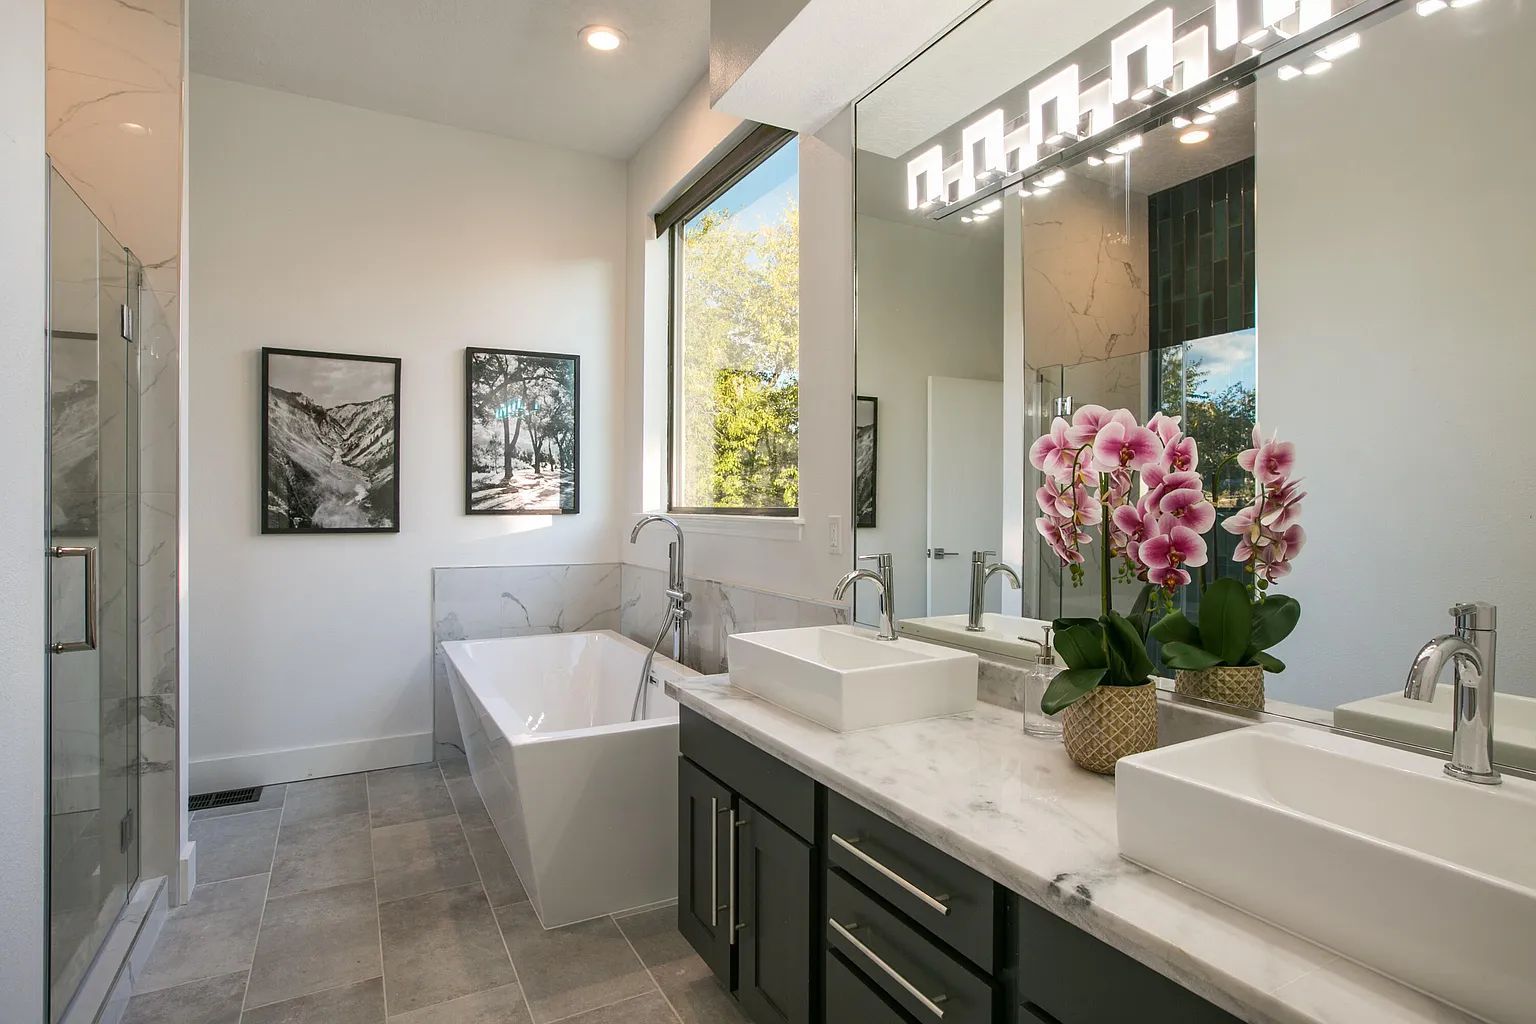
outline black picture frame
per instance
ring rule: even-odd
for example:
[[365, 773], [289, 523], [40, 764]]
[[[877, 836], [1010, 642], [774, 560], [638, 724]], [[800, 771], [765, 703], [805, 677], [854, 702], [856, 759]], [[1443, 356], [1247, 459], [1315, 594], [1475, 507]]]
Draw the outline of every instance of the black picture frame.
[[878, 399], [870, 396], [856, 396], [854, 422], [854, 474], [855, 528], [876, 529], [878, 519], [877, 514], [878, 420]]
[[[464, 509], [466, 515], [575, 515], [580, 513], [581, 469], [581, 357], [575, 354], [555, 352], [477, 347], [468, 347], [465, 354], [465, 424]], [[557, 503], [534, 501], [525, 504], [514, 489], [503, 486], [495, 496], [486, 488], [476, 489], [476, 425], [485, 421], [485, 395], [477, 396], [477, 360], [483, 365], [506, 356], [547, 369], [560, 365], [562, 378], [568, 367], [569, 379], [552, 382], [564, 393], [564, 406], [569, 412], [569, 422], [558, 423], [570, 440], [565, 447], [569, 460], [569, 473], [561, 467]], [[506, 415], [495, 416], [503, 423], [502, 459], [506, 460]], [[536, 462], [540, 457], [536, 443], [533, 450]], [[506, 407], [504, 396], [499, 404]]]
[[[259, 522], [261, 534], [399, 533], [400, 529], [400, 482], [401, 358], [324, 351], [265, 347], [261, 348], [261, 406]], [[388, 496], [387, 512], [377, 512], [357, 498], [352, 502], [380, 520], [376, 525], [294, 525], [291, 511], [293, 479], [274, 481], [274, 457], [287, 460], [293, 471], [304, 471], [290, 453], [274, 452], [272, 360], [276, 358], [306, 359], [321, 362], [349, 362], [379, 364], [389, 368], [392, 391], [367, 402], [343, 402], [327, 407], [299, 392], [280, 389], [284, 394], [302, 397], [307, 404], [287, 402], [304, 412], [310, 423], [318, 424], [316, 413], [329, 416], [331, 410], [345, 406], [372, 405], [388, 396], [392, 408], [382, 422], [388, 425], [388, 457], [371, 470], [340, 458], [338, 453], [333, 454], [332, 465], [343, 465], [353, 472], [382, 482], [381, 467], [386, 464], [389, 469], [387, 484], [374, 482], [367, 491], [369, 502]], [[287, 489], [288, 512], [273, 510], [274, 485]], [[366, 411], [351, 421], [350, 428], [380, 425], [378, 414], [365, 421]], [[281, 441], [288, 441], [294, 429], [285, 429]]]

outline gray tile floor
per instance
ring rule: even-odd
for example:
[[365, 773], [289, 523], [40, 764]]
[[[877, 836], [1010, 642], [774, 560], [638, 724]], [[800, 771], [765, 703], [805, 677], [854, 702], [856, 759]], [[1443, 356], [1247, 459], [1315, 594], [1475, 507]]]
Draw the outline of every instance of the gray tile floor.
[[462, 762], [392, 769], [266, 788], [260, 802], [194, 813], [190, 833], [198, 845], [199, 884], [189, 904], [171, 913], [128, 1010], [124, 1024], [383, 1024], [737, 1024], [744, 1018], [676, 930], [674, 906], [543, 931]]

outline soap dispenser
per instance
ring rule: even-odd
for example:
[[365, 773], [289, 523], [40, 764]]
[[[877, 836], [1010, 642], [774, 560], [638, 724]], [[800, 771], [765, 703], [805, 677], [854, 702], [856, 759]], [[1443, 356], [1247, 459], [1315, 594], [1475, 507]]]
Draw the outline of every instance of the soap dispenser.
[[1057, 661], [1052, 644], [1052, 626], [1045, 626], [1045, 640], [1041, 647], [1041, 652], [1035, 665], [1025, 671], [1023, 687], [1023, 729], [1029, 735], [1046, 738], [1060, 738], [1064, 727], [1058, 717], [1046, 715], [1040, 706], [1048, 686], [1064, 668]]

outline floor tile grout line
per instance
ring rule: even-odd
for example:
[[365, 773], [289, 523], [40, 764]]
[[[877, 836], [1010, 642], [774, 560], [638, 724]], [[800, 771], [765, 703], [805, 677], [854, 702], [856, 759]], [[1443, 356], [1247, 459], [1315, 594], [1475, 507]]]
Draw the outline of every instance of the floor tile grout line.
[[263, 893], [261, 909], [255, 936], [251, 948], [251, 960], [247, 967], [247, 977], [241, 1005], [241, 1016], [243, 1017], [248, 1000], [251, 978], [254, 973], [254, 962], [259, 949], [259, 941], [271, 889], [272, 871], [275, 866], [275, 855], [282, 828], [282, 819], [288, 793], [286, 785], [283, 792], [283, 800], [279, 810], [278, 828], [274, 834], [272, 858], [267, 875], [267, 884]]
[[363, 775], [370, 853], [370, 874], [375, 893], [375, 912], [378, 940], [381, 992], [385, 1019], [389, 1018], [389, 1007], [382, 937], [382, 904], [379, 898], [378, 885], [378, 874], [374, 848], [372, 818], [371, 787], [368, 773], [364, 771]]
[[[494, 906], [490, 906], [492, 922], [495, 926], [507, 957], [507, 961], [513, 972], [530, 1024], [535, 1020], [526, 987], [523, 981], [523, 976], [511, 954], [509, 944]], [[464, 826], [462, 815], [453, 796], [452, 791], [447, 785], [448, 781], [439, 761], [437, 768], [450, 797], [450, 805], [454, 807], [454, 812], [459, 821], [461, 833], [468, 847], [467, 831]], [[481, 891], [489, 907], [491, 903], [478, 861], [475, 856], [473, 848], [469, 847], [471, 861], [475, 866], [477, 877], [480, 883]]]
[[[637, 994], [625, 997], [614, 1002], [581, 1010], [576, 1013], [550, 1021], [539, 1023], [542, 1024], [567, 1024], [589, 1014], [593, 1014], [659, 993], [642, 992]], [[671, 1005], [662, 994], [663, 1001], [672, 1009]]]
[[661, 985], [654, 972], [639, 953], [633, 942], [620, 924], [618, 919], [610, 915], [609, 919], [620, 934], [655, 987], [657, 992], [680, 1024], [682, 1024], [681, 1015]]

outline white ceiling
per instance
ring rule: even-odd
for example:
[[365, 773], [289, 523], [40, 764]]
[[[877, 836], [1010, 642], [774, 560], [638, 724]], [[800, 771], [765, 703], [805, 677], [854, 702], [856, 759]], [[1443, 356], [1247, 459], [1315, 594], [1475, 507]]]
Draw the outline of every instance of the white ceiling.
[[[630, 157], [708, 68], [709, 0], [190, 0], [191, 67], [194, 72], [371, 109], [622, 159]], [[587, 24], [610, 24], [628, 33], [628, 43], [615, 53], [599, 53], [578, 42], [577, 32]]]

